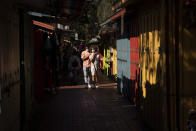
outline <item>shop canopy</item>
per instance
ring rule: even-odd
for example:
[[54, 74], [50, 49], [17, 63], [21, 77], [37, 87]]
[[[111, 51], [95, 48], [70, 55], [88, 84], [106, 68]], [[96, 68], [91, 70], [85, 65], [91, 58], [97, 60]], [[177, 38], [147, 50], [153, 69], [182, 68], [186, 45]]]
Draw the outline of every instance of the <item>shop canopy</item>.
[[122, 15], [126, 13], [126, 9], [122, 9], [124, 10], [121, 10], [112, 16], [104, 22], [99, 25], [102, 26], [103, 26], [107, 24], [112, 21], [113, 21], [118, 18]]
[[73, 19], [77, 19], [83, 14], [85, 10], [92, 1], [93, 0], [26, 0], [20, 1], [22, 0], [15, 0], [21, 2], [16, 2], [16, 5], [20, 8], [24, 9], [25, 11], [29, 12], [29, 11], [42, 13], [47, 14], [49, 15], [47, 16], [55, 16], [55, 20], [56, 19], [60, 21], [62, 21], [65, 23], [71, 22]]
[[[107, 24], [117, 19], [123, 15], [129, 13], [133, 12], [135, 9], [134, 10], [135, 5], [142, 2], [143, 1], [145, 0], [118, 0], [115, 2], [117, 3], [113, 5], [112, 10], [112, 11], [115, 13], [106, 20], [102, 23], [99, 25], [102, 27]], [[127, 9], [126, 7], [129, 6], [131, 5], [132, 7]]]

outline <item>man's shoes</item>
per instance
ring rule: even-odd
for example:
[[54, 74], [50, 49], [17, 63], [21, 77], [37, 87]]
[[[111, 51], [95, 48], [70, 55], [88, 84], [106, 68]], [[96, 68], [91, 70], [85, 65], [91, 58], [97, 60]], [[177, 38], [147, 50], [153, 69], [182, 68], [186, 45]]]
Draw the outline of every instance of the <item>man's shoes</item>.
[[88, 83], [88, 89], [92, 88], [91, 87], [90, 83], [89, 85]]

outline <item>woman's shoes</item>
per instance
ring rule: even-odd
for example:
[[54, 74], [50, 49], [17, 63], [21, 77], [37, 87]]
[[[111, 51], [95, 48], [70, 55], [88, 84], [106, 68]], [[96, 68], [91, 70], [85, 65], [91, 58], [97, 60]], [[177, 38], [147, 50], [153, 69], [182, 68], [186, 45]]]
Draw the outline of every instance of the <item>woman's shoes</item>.
[[89, 84], [85, 84], [85, 88], [88, 89], [92, 88], [91, 87], [91, 85]]
[[89, 85], [88, 83], [88, 89], [92, 88], [91, 87], [90, 83]]

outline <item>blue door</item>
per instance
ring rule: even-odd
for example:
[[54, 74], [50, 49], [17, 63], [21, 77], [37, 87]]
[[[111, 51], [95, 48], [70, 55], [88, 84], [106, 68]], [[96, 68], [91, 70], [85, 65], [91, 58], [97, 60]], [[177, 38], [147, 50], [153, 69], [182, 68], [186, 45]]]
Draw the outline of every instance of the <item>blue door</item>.
[[129, 89], [130, 85], [130, 39], [126, 38], [121, 39], [117, 40], [117, 69], [118, 85], [118, 89], [119, 93], [123, 94], [125, 96], [129, 96], [129, 92], [128, 94], [130, 87]]

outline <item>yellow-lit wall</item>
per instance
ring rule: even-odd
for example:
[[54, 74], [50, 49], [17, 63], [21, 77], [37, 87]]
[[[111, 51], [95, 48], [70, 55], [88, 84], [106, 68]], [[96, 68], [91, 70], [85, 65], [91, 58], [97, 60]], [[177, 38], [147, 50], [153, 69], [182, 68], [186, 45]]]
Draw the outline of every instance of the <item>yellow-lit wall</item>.
[[183, 27], [184, 17], [183, 1], [179, 1], [177, 4], [172, 0], [167, 4], [162, 1], [160, 10], [150, 10], [145, 13], [140, 15], [138, 19], [139, 27], [140, 51], [140, 86], [142, 93], [143, 98], [140, 107], [142, 111], [142, 115], [147, 124], [151, 126], [155, 130], [165, 131], [169, 130], [169, 126], [171, 129], [171, 131], [177, 131], [179, 127], [183, 131], [187, 131], [187, 122], [189, 114], [188, 114], [191, 109], [196, 110], [196, 89], [195, 85], [196, 65], [196, 27], [194, 26], [187, 27]]
[[113, 75], [117, 75], [117, 50], [115, 49], [113, 49], [113, 54], [112, 58], [113, 62]]
[[168, 129], [167, 128], [165, 124], [168, 120], [164, 117], [167, 115], [166, 108], [167, 105], [166, 100], [166, 96], [165, 92], [161, 91], [164, 85], [163, 84], [162, 80], [165, 72], [164, 69], [165, 65], [163, 65], [163, 56], [164, 52], [160, 52], [161, 48], [161, 36], [160, 34], [161, 32], [159, 20], [160, 18], [160, 10], [155, 10], [157, 11], [151, 11], [148, 15], [144, 16], [140, 16], [138, 19], [139, 25], [139, 38], [140, 54], [139, 52], [140, 63], [139, 68], [140, 66], [140, 87], [142, 91], [143, 95], [142, 93], [143, 98], [141, 106], [142, 111], [142, 115], [144, 119], [153, 129], [158, 130], [160, 129], [160, 126], [164, 131]]

